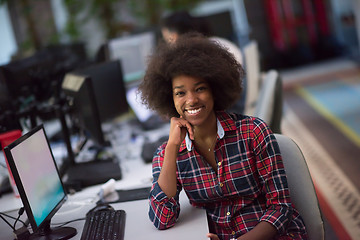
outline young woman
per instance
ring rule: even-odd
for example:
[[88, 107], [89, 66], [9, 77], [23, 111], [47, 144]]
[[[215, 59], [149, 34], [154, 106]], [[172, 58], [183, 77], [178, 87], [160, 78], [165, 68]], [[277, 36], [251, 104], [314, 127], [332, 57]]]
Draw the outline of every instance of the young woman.
[[239, 81], [244, 75], [242, 67], [226, 49], [216, 43], [196, 34], [186, 34], [179, 37], [175, 44], [162, 44], [151, 58], [144, 79], [139, 88], [144, 103], [164, 117], [170, 118], [170, 129], [168, 141], [161, 145], [153, 156], [153, 184], [150, 196], [149, 218], [158, 229], [165, 229], [174, 225], [180, 212], [179, 199], [179, 192], [184, 189], [192, 205], [205, 209], [207, 213], [210, 232], [207, 236], [214, 240], [245, 239], [306, 239], [306, 230], [300, 215], [292, 205], [281, 155], [276, 139], [267, 125], [261, 119], [237, 114], [228, 113], [224, 111], [233, 104], [239, 96], [242, 88]]

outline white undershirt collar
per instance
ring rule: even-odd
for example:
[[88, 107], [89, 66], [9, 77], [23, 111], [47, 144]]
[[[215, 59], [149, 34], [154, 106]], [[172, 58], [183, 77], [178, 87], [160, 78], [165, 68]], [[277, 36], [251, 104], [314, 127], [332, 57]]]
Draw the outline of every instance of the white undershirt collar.
[[[221, 139], [223, 138], [225, 133], [223, 127], [222, 127], [220, 122], [217, 118], [217, 136], [218, 136], [220, 140]], [[193, 145], [192, 141], [189, 137], [188, 133], [187, 131], [185, 138], [186, 146], [188, 151], [192, 151], [193, 147]]]

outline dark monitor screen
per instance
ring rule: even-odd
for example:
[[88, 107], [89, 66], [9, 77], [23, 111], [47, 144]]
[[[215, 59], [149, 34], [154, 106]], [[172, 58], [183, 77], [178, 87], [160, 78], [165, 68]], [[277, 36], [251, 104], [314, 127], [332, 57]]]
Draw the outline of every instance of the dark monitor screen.
[[203, 21], [207, 24], [209, 33], [207, 33], [211, 36], [216, 36], [224, 38], [236, 43], [238, 42], [238, 40], [235, 33], [231, 15], [229, 11], [223, 11], [225, 12], [220, 12], [215, 14], [211, 14], [206, 16], [202, 16], [198, 18]]
[[[42, 60], [37, 56], [32, 56], [27, 58], [15, 61], [0, 67], [1, 72], [3, 76], [7, 87], [11, 96], [15, 99], [19, 97], [28, 97], [32, 95], [36, 96], [40, 96], [40, 91], [41, 87], [40, 83], [36, 77], [36, 74], [41, 67], [44, 66], [44, 62], [48, 61], [49, 62], [46, 56], [42, 56]], [[50, 67], [48, 66], [43, 69], [47, 69]], [[45, 92], [42, 93], [45, 95]]]
[[[15, 104], [13, 100], [10, 96], [7, 89], [6, 85], [2, 83], [1, 76], [1, 72], [0, 75], [0, 133], [2, 133], [13, 130], [18, 129], [22, 129], [21, 125], [20, 124], [19, 118], [16, 113], [16, 109]], [[0, 145], [0, 150], [2, 149]]]
[[86, 136], [90, 138], [97, 144], [100, 146], [105, 146], [106, 142], [104, 136], [101, 125], [101, 121], [96, 98], [94, 89], [93, 82], [90, 78], [82, 75], [66, 74], [62, 84], [62, 88], [67, 98], [68, 102], [70, 106], [70, 110], [73, 124], [78, 127], [85, 132]]
[[101, 121], [102, 123], [110, 120], [123, 114], [128, 112], [129, 108], [128, 103], [126, 97], [126, 92], [120, 60], [115, 60], [89, 66], [83, 69], [76, 70], [71, 73], [75, 73], [73, 74], [88, 76], [92, 81], [93, 88], [97, 103]]
[[15, 60], [7, 64], [0, 66], [0, 70], [10, 94], [13, 99], [33, 97], [39, 101], [44, 101], [52, 97], [58, 93], [64, 74], [82, 65], [86, 64], [86, 58], [84, 44], [75, 43], [70, 45], [58, 45], [50, 46], [38, 51], [31, 56], [21, 59]]
[[49, 237], [45, 239], [60, 239], [54, 237], [70, 237], [76, 235], [76, 230], [72, 228], [61, 228], [54, 230], [49, 229], [51, 219], [67, 199], [67, 196], [65, 191], [43, 126], [41, 124], [4, 148], [5, 154], [18, 189], [22, 201], [30, 223], [35, 235], [34, 240], [38, 234], [42, 234]]

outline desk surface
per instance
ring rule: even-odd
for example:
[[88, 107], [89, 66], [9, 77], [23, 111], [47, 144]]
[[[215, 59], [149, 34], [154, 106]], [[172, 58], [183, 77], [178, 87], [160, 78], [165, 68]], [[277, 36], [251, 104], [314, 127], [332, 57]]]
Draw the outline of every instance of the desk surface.
[[[181, 239], [206, 239], [206, 234], [208, 230], [205, 212], [204, 210], [195, 208], [190, 205], [186, 196], [183, 192], [180, 197], [181, 211], [179, 219], [175, 226], [169, 229], [160, 231], [153, 226], [148, 217], [148, 200], [142, 200], [125, 202], [112, 204], [115, 209], [124, 209], [126, 212], [125, 240], [131, 240], [135, 239], [140, 240], [144, 239], [148, 240], [155, 239], [153, 240], [170, 239], [174, 240]], [[92, 194], [93, 191], [84, 191], [69, 197], [68, 201], [52, 219], [52, 225], [56, 226], [58, 224], [75, 219], [84, 217], [87, 212], [93, 207], [96, 200]], [[2, 211], [5, 210], [4, 207], [9, 207], [13, 206], [14, 207], [9, 209], [15, 209], [19, 207], [19, 200], [11, 196], [3, 196], [5, 197], [0, 199]], [[10, 228], [4, 221], [0, 220], [0, 239], [13, 239], [13, 235]], [[76, 228], [78, 232], [76, 236], [72, 239], [76, 240], [80, 239], [82, 230], [84, 224], [84, 220], [80, 220], [66, 225]], [[16, 217], [17, 211], [13, 211], [9, 214]], [[17, 225], [19, 228], [20, 224]]]
[[[204, 210], [195, 208], [190, 205], [185, 193], [182, 192], [180, 196], [181, 211], [178, 221], [175, 226], [169, 229], [160, 231], [153, 226], [148, 217], [148, 200], [142, 200], [125, 202], [112, 204], [115, 209], [124, 209], [126, 212], [125, 240], [147, 240], [152, 239], [156, 240], [169, 239], [175, 240], [179, 239], [207, 239], [206, 236], [208, 230], [206, 214]], [[122, 180], [116, 182], [115, 189], [132, 189], [151, 185], [151, 164], [145, 164], [140, 158], [140, 152], [135, 143], [131, 146], [124, 146], [123, 143], [117, 142], [112, 146], [120, 146], [114, 150], [117, 155], [124, 154], [124, 148], [128, 149], [128, 156], [120, 156], [121, 167], [123, 174]], [[68, 200], [60, 209], [56, 215], [52, 218], [52, 227], [65, 222], [84, 217], [89, 210], [94, 207], [97, 200], [97, 194], [100, 189], [100, 185], [85, 188], [81, 191], [69, 196]], [[0, 198], [0, 212], [5, 212], [12, 216], [17, 217], [17, 211], [22, 205], [21, 201], [12, 194], [7, 194]], [[0, 218], [0, 240], [14, 239], [11, 228]], [[75, 240], [80, 239], [84, 223], [84, 220], [79, 220], [66, 225], [77, 229], [78, 233], [73, 239]], [[26, 214], [24, 213], [21, 219], [26, 220]], [[22, 226], [18, 222], [17, 227]], [[13, 223], [12, 219], [8, 220]]]

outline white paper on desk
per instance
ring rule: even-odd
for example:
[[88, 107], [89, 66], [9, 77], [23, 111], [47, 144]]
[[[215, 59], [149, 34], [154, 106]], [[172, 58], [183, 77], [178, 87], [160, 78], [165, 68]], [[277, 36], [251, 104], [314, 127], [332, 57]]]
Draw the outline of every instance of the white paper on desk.
[[154, 113], [149, 109], [141, 103], [141, 98], [140, 93], [138, 96], [137, 93], [137, 87], [130, 88], [132, 89], [127, 90], [127, 100], [130, 106], [134, 112], [139, 121], [144, 122], [148, 120]]

